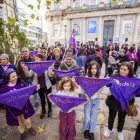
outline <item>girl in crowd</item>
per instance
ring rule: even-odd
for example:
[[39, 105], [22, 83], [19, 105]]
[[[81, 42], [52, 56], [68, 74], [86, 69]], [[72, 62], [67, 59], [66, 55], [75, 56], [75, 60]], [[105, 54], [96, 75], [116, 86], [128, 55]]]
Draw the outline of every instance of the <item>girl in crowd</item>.
[[[31, 70], [29, 72], [28, 69], [23, 63], [23, 66], [22, 66], [24, 70], [25, 74], [28, 77], [32, 77], [33, 75], [33, 83], [37, 85], [39, 84], [40, 86], [40, 90], [38, 92], [41, 100], [42, 112], [40, 116], [40, 119], [43, 119], [44, 118], [46, 113], [45, 104], [45, 100], [49, 93], [51, 93], [52, 89], [52, 85], [49, 78], [49, 73], [47, 69], [41, 76], [36, 76], [38, 75]], [[38, 53], [38, 54], [35, 55], [35, 62], [45, 61], [45, 58], [43, 54]], [[51, 103], [47, 97], [48, 105], [48, 117], [50, 118], [52, 115], [52, 108]]]
[[[21, 135], [21, 139], [19, 140], [24, 140], [26, 139], [26, 135], [23, 123], [25, 123], [26, 127], [27, 127], [30, 134], [35, 135], [36, 133], [36, 132], [32, 127], [31, 121], [30, 118], [34, 113], [34, 110], [29, 100], [25, 105], [22, 110], [19, 110], [12, 107], [6, 106], [6, 114], [7, 124], [13, 126], [17, 126], [18, 130]], [[24, 81], [23, 81], [19, 79], [18, 78], [16, 73], [13, 69], [9, 68], [11, 69], [7, 69], [4, 73], [3, 81], [4, 81], [3, 85], [1, 89], [0, 93], [6, 94], [6, 92], [7, 92], [22, 88], [27, 86]]]
[[[99, 99], [98, 94], [95, 94], [91, 100], [90, 98], [90, 101], [84, 105], [84, 121], [83, 125], [84, 131], [84, 137], [87, 139], [94, 140], [94, 134], [97, 122], [98, 113], [99, 109]], [[100, 69], [98, 63], [96, 61], [93, 61], [89, 64], [88, 69], [88, 77], [97, 78], [99, 78]]]
[[[75, 134], [76, 136], [75, 123], [75, 115], [76, 115], [74, 110], [71, 110], [71, 111], [65, 114], [64, 112], [60, 111], [59, 115], [60, 119], [59, 130], [60, 140], [74, 140]], [[59, 83], [59, 90], [57, 94], [62, 95], [70, 96], [74, 96], [78, 97], [78, 93], [81, 93], [82, 91], [82, 89], [74, 82], [69, 78], [65, 77], [67, 78], [63, 78]]]
[[[126, 114], [126, 110], [124, 111], [123, 112], [120, 104], [113, 96], [114, 95], [109, 95], [111, 96], [108, 96], [106, 100], [106, 104], [109, 108], [109, 112], [108, 125], [108, 129], [104, 132], [104, 136], [106, 137], [110, 137], [110, 136], [112, 132], [114, 122], [117, 112], [118, 114], [118, 124], [117, 128], [118, 134], [118, 140], [124, 140], [123, 134], [122, 131], [124, 126]], [[133, 67], [131, 63], [127, 62], [122, 62], [124, 63], [121, 63], [118, 73], [115, 77], [121, 76], [126, 77], [131, 77], [129, 78], [133, 77], [134, 72], [133, 71]], [[133, 99], [129, 101], [129, 105], [134, 104], [134, 99]]]

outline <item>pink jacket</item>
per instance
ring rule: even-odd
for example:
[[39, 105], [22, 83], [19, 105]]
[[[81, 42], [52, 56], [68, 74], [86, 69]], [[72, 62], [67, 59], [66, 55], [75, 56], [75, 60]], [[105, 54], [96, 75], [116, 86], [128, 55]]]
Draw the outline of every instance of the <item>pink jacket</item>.
[[138, 59], [136, 51], [132, 52], [129, 51], [128, 50], [127, 55], [130, 61], [133, 61], [138, 62]]

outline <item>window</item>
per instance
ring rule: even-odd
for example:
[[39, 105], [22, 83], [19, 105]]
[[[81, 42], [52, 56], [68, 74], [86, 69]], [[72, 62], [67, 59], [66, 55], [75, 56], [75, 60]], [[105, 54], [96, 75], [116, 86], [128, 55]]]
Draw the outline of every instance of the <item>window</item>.
[[53, 36], [56, 37], [60, 37], [61, 35], [60, 28], [60, 24], [54, 24], [53, 31]]
[[59, 6], [55, 1], [54, 4], [54, 10], [59, 10]]
[[90, 0], [90, 5], [96, 5], [96, 0]]
[[122, 34], [130, 34], [132, 29], [132, 21], [123, 21], [123, 25]]
[[74, 3], [74, 6], [72, 6], [76, 8], [80, 7], [80, 0], [76, 0]]
[[74, 23], [74, 27], [75, 35], [80, 35], [80, 25], [76, 23]]

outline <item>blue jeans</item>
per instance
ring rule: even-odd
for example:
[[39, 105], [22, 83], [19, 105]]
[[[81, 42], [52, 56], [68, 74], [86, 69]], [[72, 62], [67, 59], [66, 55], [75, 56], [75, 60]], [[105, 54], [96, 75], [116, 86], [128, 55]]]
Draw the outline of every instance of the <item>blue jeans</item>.
[[84, 131], [87, 130], [89, 130], [90, 133], [94, 133], [96, 128], [97, 120], [99, 109], [99, 99], [97, 98], [95, 99], [90, 101], [84, 105], [84, 118], [83, 127]]
[[[34, 94], [34, 103], [38, 103], [39, 101], [38, 93]], [[27, 82], [28, 85], [32, 85], [32, 79], [30, 77]]]

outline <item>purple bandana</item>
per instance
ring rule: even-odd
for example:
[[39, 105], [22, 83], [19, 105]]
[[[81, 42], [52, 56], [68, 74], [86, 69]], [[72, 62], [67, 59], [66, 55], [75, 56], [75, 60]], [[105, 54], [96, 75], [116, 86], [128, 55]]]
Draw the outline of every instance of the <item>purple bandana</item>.
[[104, 86], [110, 84], [108, 83], [112, 82], [112, 80], [104, 79], [100, 79], [88, 77], [75, 77], [76, 82], [81, 86], [89, 98], [91, 98], [98, 90]]
[[84, 98], [75, 97], [67, 96], [60, 95], [52, 94], [47, 97], [57, 106], [65, 113], [66, 113], [71, 110], [75, 107], [79, 106], [81, 104], [86, 102], [88, 100]]
[[35, 51], [30, 51], [30, 56], [33, 57], [40, 51], [37, 50], [33, 50]]
[[37, 75], [41, 76], [43, 74], [45, 70], [49, 68], [54, 62], [55, 61], [43, 61], [39, 62], [25, 62], [25, 64], [28, 68], [32, 70], [36, 73], [37, 73]]
[[112, 79], [115, 79], [119, 80], [120, 83], [119, 84], [122, 89], [122, 90], [127, 102], [131, 100], [133, 98], [138, 94], [140, 94], [140, 79], [136, 78], [132, 78], [122, 77], [112, 77]]
[[27, 87], [15, 90], [16, 91], [11, 91], [0, 95], [0, 104], [3, 104], [17, 109], [22, 110], [24, 106], [27, 102], [28, 101], [30, 96], [34, 91], [36, 88], [35, 84], [34, 86]]
[[68, 70], [58, 70], [54, 69], [53, 72], [61, 79], [65, 77], [70, 77], [71, 78], [79, 73], [79, 72], [81, 68], [74, 68], [76, 69]]

